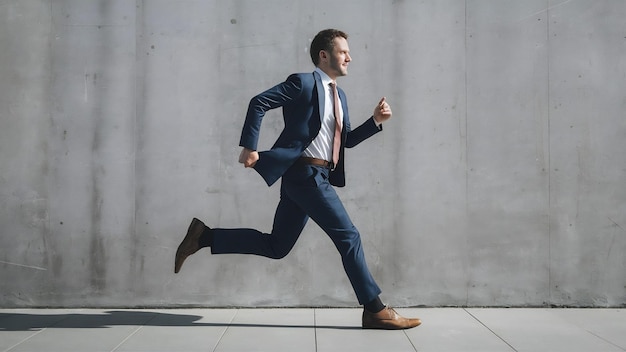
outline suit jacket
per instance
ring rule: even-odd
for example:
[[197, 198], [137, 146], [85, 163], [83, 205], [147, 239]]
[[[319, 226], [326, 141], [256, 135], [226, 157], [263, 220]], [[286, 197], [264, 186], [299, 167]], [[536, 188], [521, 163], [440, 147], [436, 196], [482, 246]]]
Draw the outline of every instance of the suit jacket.
[[[325, 105], [325, 93], [320, 76], [316, 72], [292, 74], [285, 81], [252, 98], [249, 105], [240, 140], [240, 146], [256, 151], [262, 119], [268, 110], [283, 107], [284, 128], [270, 150], [259, 152], [259, 159], [253, 168], [263, 177], [269, 187], [276, 182], [297, 159], [301, 157], [302, 153], [319, 133], [321, 126], [321, 113]], [[351, 148], [382, 130], [382, 126], [377, 127], [372, 117], [353, 130], [351, 129], [345, 93], [339, 87], [338, 92], [343, 107], [343, 119], [342, 140], [339, 161], [334, 170], [330, 171], [329, 180], [332, 185], [340, 187], [345, 186], [344, 155], [344, 148]]]

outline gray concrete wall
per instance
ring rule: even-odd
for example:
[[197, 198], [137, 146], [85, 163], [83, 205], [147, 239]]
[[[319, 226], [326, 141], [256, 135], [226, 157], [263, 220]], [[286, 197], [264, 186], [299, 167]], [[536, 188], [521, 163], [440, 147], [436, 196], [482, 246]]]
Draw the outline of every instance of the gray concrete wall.
[[[283, 80], [291, 72], [312, 70], [307, 48], [319, 29], [337, 27], [349, 32], [353, 59], [349, 76], [339, 81], [348, 95], [353, 124], [366, 119], [380, 97], [386, 95], [395, 113], [383, 132], [347, 154], [348, 187], [338, 190], [361, 233], [371, 270], [383, 289], [383, 300], [395, 305], [542, 306], [546, 305], [625, 306], [626, 300], [626, 2], [622, 0], [372, 0], [332, 1], [250, 0], [232, 1], [186, 0], [7, 0], [0, 4], [0, 306], [352, 306], [357, 304], [332, 243], [314, 223], [308, 225], [291, 255], [279, 262], [245, 255], [211, 256], [208, 251], [191, 257], [179, 275], [173, 275], [174, 252], [193, 215], [216, 227], [254, 227], [269, 231], [279, 186], [268, 188], [256, 173], [237, 164], [239, 134], [249, 97]], [[265, 117], [260, 147], [269, 147], [283, 125], [278, 110]]]

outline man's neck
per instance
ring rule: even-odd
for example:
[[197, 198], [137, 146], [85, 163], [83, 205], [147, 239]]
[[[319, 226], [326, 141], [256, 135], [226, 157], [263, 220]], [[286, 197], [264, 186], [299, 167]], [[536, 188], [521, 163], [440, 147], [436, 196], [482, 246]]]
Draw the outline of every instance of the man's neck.
[[334, 83], [336, 83], [336, 77], [333, 77], [327, 73], [324, 69], [318, 66], [318, 67], [315, 68], [323, 75], [322, 77], [327, 79], [333, 82]]

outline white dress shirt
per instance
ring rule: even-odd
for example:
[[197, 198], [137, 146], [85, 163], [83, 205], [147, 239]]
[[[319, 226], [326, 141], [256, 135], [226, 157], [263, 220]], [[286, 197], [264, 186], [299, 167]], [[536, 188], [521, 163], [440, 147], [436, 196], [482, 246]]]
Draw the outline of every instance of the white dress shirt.
[[[303, 153], [303, 156], [332, 161], [332, 153], [335, 125], [335, 120], [333, 102], [334, 99], [332, 90], [329, 84], [333, 82], [331, 78], [324, 72], [320, 69], [316, 67], [315, 71], [320, 75], [325, 94], [325, 100], [324, 111], [320, 111], [321, 117], [321, 127], [319, 133]], [[338, 101], [340, 114], [339, 119], [343, 125], [343, 111], [341, 103], [341, 100]]]

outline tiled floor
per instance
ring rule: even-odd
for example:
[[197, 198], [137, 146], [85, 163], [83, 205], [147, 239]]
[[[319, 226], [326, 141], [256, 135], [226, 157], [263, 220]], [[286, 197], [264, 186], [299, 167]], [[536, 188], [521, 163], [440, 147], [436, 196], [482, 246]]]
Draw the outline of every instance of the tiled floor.
[[397, 310], [401, 315], [420, 317], [423, 321], [422, 326], [406, 331], [378, 331], [360, 329], [360, 309], [134, 309], [112, 310], [78, 309], [0, 309], [0, 351], [60, 351], [64, 352], [119, 351], [179, 351], [183, 352], [200, 351], [269, 351], [273, 352], [290, 351], [386, 352], [399, 351], [553, 351], [584, 352], [626, 351], [626, 309], [578, 309], [410, 308]]

